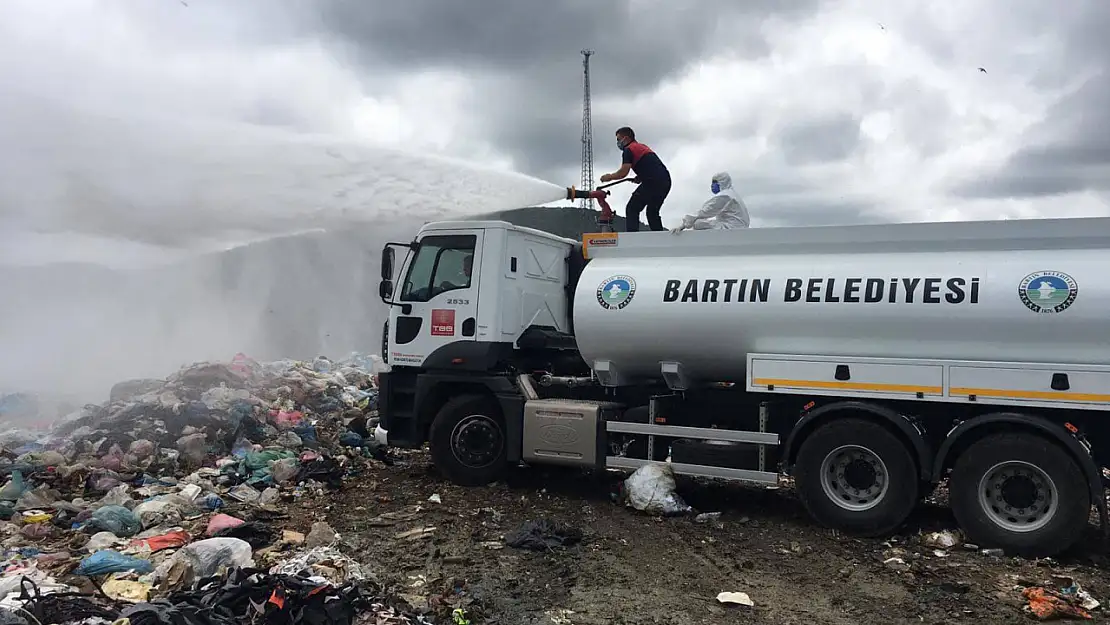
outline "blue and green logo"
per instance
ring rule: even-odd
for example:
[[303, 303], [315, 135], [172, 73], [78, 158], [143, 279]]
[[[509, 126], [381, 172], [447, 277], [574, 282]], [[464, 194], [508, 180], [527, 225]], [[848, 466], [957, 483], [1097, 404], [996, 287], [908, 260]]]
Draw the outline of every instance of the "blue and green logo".
[[597, 300], [602, 307], [609, 310], [617, 310], [622, 309], [632, 301], [636, 291], [636, 282], [632, 277], [625, 275], [616, 275], [606, 279], [597, 287]]
[[1060, 313], [1070, 307], [1076, 299], [1078, 292], [1078, 287], [1076, 281], [1066, 273], [1054, 271], [1040, 271], [1029, 274], [1021, 281], [1018, 291], [1019, 296], [1024, 305], [1034, 312], [1043, 314]]

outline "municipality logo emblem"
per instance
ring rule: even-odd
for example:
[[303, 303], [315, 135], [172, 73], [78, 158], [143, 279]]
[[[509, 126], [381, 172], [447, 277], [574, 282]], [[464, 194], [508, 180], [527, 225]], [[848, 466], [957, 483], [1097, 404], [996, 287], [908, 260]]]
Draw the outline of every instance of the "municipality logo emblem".
[[604, 280], [597, 289], [597, 300], [602, 307], [609, 310], [622, 309], [632, 301], [636, 290], [636, 283], [634, 279], [625, 275], [617, 275]]
[[1074, 302], [1078, 293], [1077, 283], [1071, 276], [1065, 273], [1053, 271], [1040, 271], [1028, 275], [1021, 281], [1018, 291], [1021, 300], [1027, 308], [1038, 313], [1059, 313], [1070, 307]]

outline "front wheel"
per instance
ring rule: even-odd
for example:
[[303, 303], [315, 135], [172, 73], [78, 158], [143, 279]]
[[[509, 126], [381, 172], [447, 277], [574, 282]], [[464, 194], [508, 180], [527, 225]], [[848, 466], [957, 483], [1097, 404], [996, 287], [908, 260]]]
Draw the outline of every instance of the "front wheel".
[[1007, 553], [1030, 557], [1052, 556], [1068, 548], [1080, 538], [1087, 525], [1091, 504], [1087, 482], [1081, 469], [1065, 450], [1039, 436], [1025, 433], [1009, 433], [989, 436], [973, 444], [961, 454], [954, 465], [950, 480], [950, 505], [957, 520], [971, 541], [982, 546], [1003, 548]]
[[432, 423], [429, 437], [432, 460], [439, 471], [452, 482], [464, 486], [479, 486], [494, 482], [502, 476], [507, 464], [507, 449], [502, 416], [498, 404], [490, 398], [480, 395], [464, 395], [449, 400], [438, 412]]
[[874, 422], [853, 418], [843, 418], [820, 426], [807, 437], [799, 450], [795, 467], [796, 489], [803, 504], [812, 517], [823, 525], [861, 536], [877, 536], [887, 534], [901, 525], [913, 510], [917, 502], [919, 478], [914, 459], [906, 445], [888, 429]]

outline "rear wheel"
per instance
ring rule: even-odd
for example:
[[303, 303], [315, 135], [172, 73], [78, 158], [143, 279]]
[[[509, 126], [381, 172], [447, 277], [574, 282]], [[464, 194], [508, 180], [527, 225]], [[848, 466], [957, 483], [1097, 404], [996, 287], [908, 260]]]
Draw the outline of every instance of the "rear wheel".
[[917, 503], [919, 479], [915, 462], [910, 450], [895, 434], [879, 424], [862, 419], [844, 418], [820, 426], [807, 437], [799, 450], [795, 467], [796, 489], [803, 504], [815, 520], [828, 527], [863, 536], [875, 536], [889, 533], [904, 523]]
[[1051, 556], [1069, 547], [1079, 539], [1088, 522], [1091, 503], [1086, 480], [1079, 466], [1064, 449], [1037, 435], [1024, 433], [1009, 433], [989, 436], [975, 443], [962, 453], [955, 463], [950, 481], [950, 506], [961, 527], [972, 542], [985, 546], [1002, 548], [1008, 553], [1031, 557]]
[[429, 437], [432, 460], [441, 473], [454, 483], [465, 486], [484, 485], [495, 481], [503, 475], [507, 462], [507, 449], [502, 417], [498, 404], [490, 398], [480, 395], [464, 395], [450, 400], [440, 409], [432, 423]]

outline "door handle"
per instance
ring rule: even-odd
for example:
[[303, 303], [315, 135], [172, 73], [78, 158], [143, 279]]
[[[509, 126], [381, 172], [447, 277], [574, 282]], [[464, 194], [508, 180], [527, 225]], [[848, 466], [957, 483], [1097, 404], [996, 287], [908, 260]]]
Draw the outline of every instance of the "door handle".
[[462, 336], [468, 336], [466, 337], [474, 336], [475, 332], [475, 327], [476, 323], [475, 318], [471, 317], [464, 320], [462, 324], [461, 331]]

